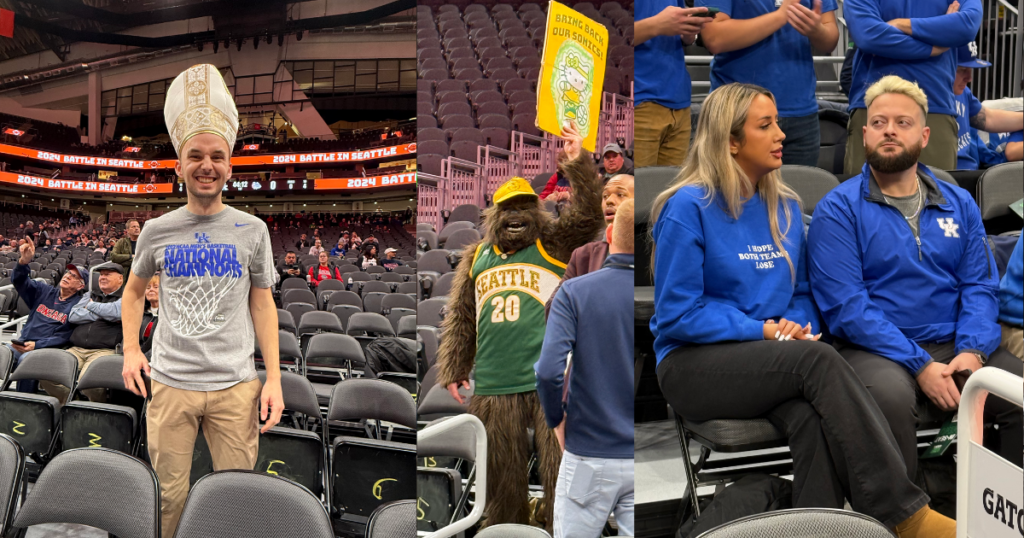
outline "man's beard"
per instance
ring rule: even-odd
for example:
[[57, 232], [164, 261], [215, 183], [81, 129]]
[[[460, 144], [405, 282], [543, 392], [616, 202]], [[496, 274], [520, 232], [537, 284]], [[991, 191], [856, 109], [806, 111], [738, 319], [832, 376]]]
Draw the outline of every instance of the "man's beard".
[[[880, 146], [866, 152], [866, 162], [877, 172], [888, 174], [902, 172], [912, 167], [918, 162], [922, 149], [920, 141], [915, 145], [908, 148], [898, 142], [895, 142], [904, 150], [894, 155], [887, 155], [882, 153]], [[886, 140], [881, 143], [883, 144], [891, 140]]]

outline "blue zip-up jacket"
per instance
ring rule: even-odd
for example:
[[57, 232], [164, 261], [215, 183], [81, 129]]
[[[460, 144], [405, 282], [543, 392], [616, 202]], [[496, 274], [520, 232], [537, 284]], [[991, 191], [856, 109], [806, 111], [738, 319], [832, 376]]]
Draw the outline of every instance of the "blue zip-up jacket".
[[[974, 40], [980, 27], [982, 13], [981, 0], [962, 0], [958, 13], [945, 15], [952, 0], [846, 0], [843, 4], [843, 14], [857, 49], [854, 54], [850, 95], [850, 109], [865, 108], [864, 95], [869, 86], [886, 75], [895, 75], [918, 84], [928, 97], [928, 112], [956, 116], [952, 87], [956, 70], [956, 48]], [[912, 35], [908, 36], [886, 22], [898, 18], [907, 18], [911, 20]], [[951, 49], [931, 58], [932, 46]]]
[[[634, 272], [634, 256], [630, 254], [613, 254], [606, 259], [601, 269], [563, 282], [552, 302], [540, 358], [535, 365], [538, 394], [548, 425], [554, 429], [566, 417], [565, 441], [567, 451], [580, 456], [613, 459], [630, 459], [634, 458], [633, 327], [632, 311]], [[563, 409], [562, 398], [567, 357], [571, 351], [573, 357], [567, 404]]]
[[1005, 273], [999, 285], [999, 320], [1005, 323], [1019, 328], [1024, 326], [1024, 250], [1022, 250], [1022, 241], [1024, 241], [1024, 233], [1022, 233], [1013, 251]]
[[780, 228], [786, 233], [784, 245], [795, 267], [796, 279], [792, 276], [788, 263], [775, 246], [770, 231], [766, 205], [757, 193], [744, 204], [740, 219], [734, 220], [718, 202], [706, 200], [704, 188], [689, 186], [682, 188], [666, 202], [655, 225], [653, 234], [656, 247], [654, 268], [655, 312], [649, 325], [655, 338], [654, 347], [659, 364], [671, 351], [683, 345], [763, 340], [764, 321], [785, 318], [804, 326], [810, 321], [814, 335], [820, 332], [820, 320], [811, 296], [807, 275], [804, 228], [798, 203], [790, 202], [793, 223], [787, 228], [782, 206], [778, 208]]
[[997, 321], [998, 276], [977, 205], [967, 191], [935, 178], [928, 168], [919, 164], [918, 173], [928, 193], [925, 207], [921, 210], [919, 241], [901, 213], [886, 202], [866, 163], [860, 175], [848, 179], [817, 204], [807, 239], [812, 292], [831, 334], [900, 364], [915, 377], [932, 360], [918, 343], [941, 343], [955, 340], [955, 353], [974, 352], [987, 356], [999, 346], [1002, 334]]
[[71, 310], [79, 302], [82, 292], [77, 293], [64, 301], [60, 300], [60, 287], [47, 285], [30, 279], [30, 270], [28, 266], [18, 264], [12, 273], [12, 282], [19, 295], [25, 302], [31, 312], [28, 321], [23, 327], [20, 339], [27, 342], [34, 341], [36, 349], [60, 347], [68, 345], [74, 326], [70, 322], [69, 317]]

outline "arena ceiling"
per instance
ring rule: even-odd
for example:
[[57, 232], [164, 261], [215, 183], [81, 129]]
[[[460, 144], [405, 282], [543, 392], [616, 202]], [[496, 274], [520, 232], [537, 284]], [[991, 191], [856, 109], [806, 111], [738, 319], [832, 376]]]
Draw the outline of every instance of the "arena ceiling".
[[[392, 17], [411, 18], [416, 0], [393, 0], [374, 8], [359, 12], [289, 20], [288, 9], [297, 0], [245, 0], [245, 10], [240, 9], [238, 0], [0, 0], [0, 8], [15, 12], [15, 30], [13, 39], [0, 37], [0, 61], [50, 50], [65, 62], [69, 44], [77, 42], [92, 42], [148, 48], [160, 48], [194, 44], [204, 41], [296, 34], [300, 32], [332, 28], [366, 25]], [[203, 32], [156, 37], [143, 37], [117, 33], [129, 28], [200, 17], [212, 17], [216, 30]]]

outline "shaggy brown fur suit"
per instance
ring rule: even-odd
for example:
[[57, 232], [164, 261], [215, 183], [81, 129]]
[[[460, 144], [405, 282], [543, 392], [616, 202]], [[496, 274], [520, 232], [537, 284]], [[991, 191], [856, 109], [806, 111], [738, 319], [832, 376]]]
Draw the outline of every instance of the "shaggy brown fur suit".
[[[554, 432], [547, 425], [535, 391], [514, 394], [500, 395], [474, 395], [468, 410], [482, 421], [488, 432], [487, 493], [484, 526], [505, 523], [529, 524], [530, 518], [528, 487], [528, 467], [531, 454], [527, 428], [534, 428], [534, 446], [538, 455], [539, 473], [544, 489], [544, 505], [539, 517], [550, 531], [552, 523], [553, 501], [561, 454]], [[582, 150], [578, 159], [561, 164], [572, 188], [571, 204], [557, 220], [541, 209], [541, 201], [532, 197], [520, 196], [491, 207], [484, 212], [484, 242], [497, 245], [502, 252], [512, 252], [531, 246], [539, 237], [548, 255], [564, 263], [568, 261], [573, 250], [589, 242], [604, 225], [601, 203], [602, 182], [597, 178], [592, 155]], [[442, 341], [438, 350], [438, 382], [442, 387], [469, 379], [477, 353], [477, 323], [475, 289], [470, 273], [476, 246], [466, 248], [453, 280], [446, 315], [442, 325]], [[512, 233], [506, 229], [510, 222], [526, 225], [524, 232]]]

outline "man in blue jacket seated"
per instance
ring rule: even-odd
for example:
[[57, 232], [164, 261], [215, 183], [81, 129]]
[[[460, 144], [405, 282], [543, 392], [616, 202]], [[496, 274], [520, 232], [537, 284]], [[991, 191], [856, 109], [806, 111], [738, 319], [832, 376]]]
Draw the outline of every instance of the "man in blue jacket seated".
[[865, 93], [869, 86], [887, 74], [917, 82], [928, 98], [929, 108], [927, 123], [931, 129], [931, 143], [922, 152], [920, 162], [946, 170], [956, 169], [956, 144], [958, 127], [953, 92], [953, 85], [957, 62], [956, 48], [972, 42], [978, 34], [982, 17], [981, 0], [910, 0], [898, 1], [876, 0], [846, 0], [843, 4], [843, 15], [857, 48], [853, 60], [851, 88], [849, 97], [850, 115], [844, 172], [856, 175], [865, 161], [862, 133], [866, 118], [866, 104]]
[[1013, 142], [1004, 146], [1001, 151], [992, 149], [980, 141], [978, 135], [979, 130], [993, 133], [1014, 132], [1024, 129], [1024, 113], [986, 107], [973, 95], [969, 85], [973, 79], [973, 68], [988, 68], [992, 63], [977, 59], [977, 45], [972, 42], [957, 49], [957, 66], [953, 89], [958, 124], [957, 163], [957, 170], [975, 170], [1008, 161], [1021, 160], [1021, 142]]
[[[563, 450], [554, 503], [554, 537], [598, 537], [613, 510], [619, 536], [634, 536], [634, 482], [632, 362], [633, 328], [632, 311], [634, 267], [633, 199], [623, 203], [616, 212], [609, 255], [601, 269], [563, 282], [552, 303], [540, 357], [535, 366], [538, 393], [548, 425], [554, 430]], [[566, 380], [566, 362], [571, 354], [571, 367]]]
[[[26, 303], [30, 311], [29, 318], [24, 326], [18, 339], [22, 344], [11, 343], [7, 346], [12, 350], [16, 367], [24, 353], [37, 349], [67, 347], [74, 327], [69, 320], [70, 311], [76, 305], [88, 279], [88, 271], [83, 267], [69, 264], [58, 286], [54, 287], [30, 279], [30, 269], [28, 265], [34, 258], [35, 246], [33, 241], [25, 241], [20, 248], [21, 256], [12, 274], [12, 282], [21, 299]], [[38, 382], [34, 380], [17, 381], [17, 391], [22, 392], [35, 393], [38, 387]]]
[[999, 299], [999, 319], [1002, 330], [1002, 345], [1009, 351], [1024, 361], [1024, 250], [1022, 244], [1024, 232], [1017, 242], [1004, 275], [1000, 282], [998, 295]]
[[[1024, 364], [1000, 346], [998, 276], [977, 205], [968, 192], [939, 180], [917, 160], [923, 147], [929, 143], [929, 129], [925, 125], [929, 101], [917, 85], [895, 76], [884, 77], [866, 91], [867, 125], [863, 130], [867, 162], [859, 176], [854, 176], [830, 192], [817, 206], [809, 231], [808, 248], [812, 293], [839, 349], [878, 403], [900, 448], [911, 480], [915, 477], [918, 457], [915, 430], [920, 425], [919, 406], [933, 405], [950, 414], [957, 409], [961, 397], [951, 376], [953, 372], [991, 366], [1022, 376]], [[999, 424], [999, 454], [1020, 467], [1022, 463], [1021, 409], [998, 398], [989, 398], [985, 408], [985, 420]]]

